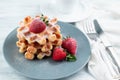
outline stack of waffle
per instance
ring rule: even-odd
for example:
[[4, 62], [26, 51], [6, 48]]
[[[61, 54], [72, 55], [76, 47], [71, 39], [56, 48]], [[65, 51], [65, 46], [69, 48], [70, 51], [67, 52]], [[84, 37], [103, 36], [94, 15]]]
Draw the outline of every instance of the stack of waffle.
[[[52, 51], [54, 48], [55, 47], [60, 46], [62, 43], [62, 36], [60, 30], [60, 26], [55, 23], [57, 23], [57, 19], [55, 18], [48, 21], [48, 25], [46, 25], [46, 29], [43, 32], [39, 33], [34, 33], [29, 31], [29, 28], [31, 23], [34, 19], [38, 18], [40, 19], [41, 17], [39, 16], [34, 17], [36, 18], [32, 18], [30, 16], [26, 17], [23, 21], [20, 22], [20, 26], [17, 30], [17, 34], [18, 40], [16, 43], [16, 44], [19, 48], [19, 52], [22, 53], [26, 54], [25, 55], [25, 58], [28, 59], [32, 60], [33, 59], [36, 57], [39, 59], [43, 59], [46, 56], [51, 56], [52, 52]], [[47, 20], [48, 18], [45, 16], [42, 17], [44, 18]]]

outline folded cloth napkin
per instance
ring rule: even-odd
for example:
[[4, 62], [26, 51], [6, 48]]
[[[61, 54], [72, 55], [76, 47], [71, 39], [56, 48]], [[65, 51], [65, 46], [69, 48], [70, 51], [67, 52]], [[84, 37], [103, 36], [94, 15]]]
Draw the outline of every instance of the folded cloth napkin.
[[[90, 42], [92, 52], [91, 50], [92, 54], [91, 52], [91, 58], [89, 62], [88, 63], [88, 70], [91, 75], [93, 75], [93, 77], [97, 80], [119, 80], [120, 76], [119, 70], [117, 66], [114, 64], [113, 60], [110, 56], [108, 52], [106, 51], [104, 45], [100, 42], [99, 38], [97, 41], [91, 40], [88, 38]], [[84, 32], [84, 31], [81, 26], [84, 24], [80, 23], [76, 23], [76, 26], [81, 30]]]
[[118, 80], [119, 74], [118, 68], [117, 67], [113, 62], [110, 56], [109, 57], [107, 50], [106, 52], [104, 45], [103, 47], [103, 43], [102, 45], [99, 41], [96, 42], [92, 41], [92, 55], [90, 60], [88, 64], [88, 69], [91, 74], [98, 80]]

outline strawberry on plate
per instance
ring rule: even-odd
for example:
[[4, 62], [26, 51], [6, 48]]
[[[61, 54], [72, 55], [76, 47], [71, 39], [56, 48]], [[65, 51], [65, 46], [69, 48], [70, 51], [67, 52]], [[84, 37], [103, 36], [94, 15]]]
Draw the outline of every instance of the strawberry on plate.
[[62, 47], [67, 50], [70, 54], [75, 55], [76, 54], [77, 44], [76, 40], [73, 38], [69, 37], [65, 39], [62, 41]]
[[56, 61], [60, 61], [65, 59], [66, 57], [66, 52], [63, 52], [65, 51], [61, 48], [56, 47], [53, 51], [53, 54], [52, 59]]

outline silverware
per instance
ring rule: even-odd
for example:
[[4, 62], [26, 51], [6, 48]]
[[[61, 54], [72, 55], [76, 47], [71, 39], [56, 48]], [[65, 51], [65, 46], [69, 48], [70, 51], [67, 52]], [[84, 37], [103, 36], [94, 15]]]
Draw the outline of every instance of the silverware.
[[92, 21], [94, 20], [89, 19], [85, 21], [83, 21], [83, 32], [87, 33], [88, 37], [93, 40], [96, 41], [97, 41], [97, 36], [98, 36], [95, 30], [95, 28], [93, 22]]
[[101, 40], [101, 41], [104, 45], [106, 49], [109, 53], [112, 58], [117, 66], [119, 67], [119, 71], [120, 69], [120, 61], [118, 55], [117, 57], [117, 52], [115, 50], [112, 46], [112, 45], [108, 39], [106, 35], [100, 26], [97, 20], [94, 20], [95, 29], [98, 34], [98, 35]]
[[[90, 40], [94, 40], [96, 42], [100, 41], [100, 43], [101, 41], [103, 45], [104, 43], [104, 46], [108, 52], [109, 47], [111, 50], [112, 46], [108, 40], [106, 38], [105, 40], [106, 36], [105, 35], [103, 39], [101, 36], [104, 35], [103, 29], [102, 31], [97, 21], [95, 20], [94, 19], [94, 23], [92, 19], [88, 19], [86, 20], [82, 22], [83, 24], [82, 23], [83, 27], [82, 28], [83, 32], [87, 33], [87, 34], [90, 39]], [[106, 62], [107, 65], [112, 75], [112, 72], [114, 72], [114, 68], [110, 65], [113, 65], [114, 63], [112, 62], [108, 63]], [[118, 73], [115, 73], [113, 76], [114, 79], [120, 79], [120, 75], [119, 70], [120, 70], [119, 68], [118, 71], [119, 71]], [[117, 62], [116, 59], [113, 59], [115, 58], [111, 56], [111, 57], [114, 61], [115, 62], [115, 65], [119, 66], [120, 64], [118, 63], [120, 63], [117, 59]], [[108, 62], [108, 59], [110, 62], [110, 58], [108, 57], [107, 56], [107, 55], [103, 53], [102, 55], [104, 56], [104, 60], [105, 58]], [[112, 52], [114, 51], [111, 51], [111, 54], [117, 54]]]

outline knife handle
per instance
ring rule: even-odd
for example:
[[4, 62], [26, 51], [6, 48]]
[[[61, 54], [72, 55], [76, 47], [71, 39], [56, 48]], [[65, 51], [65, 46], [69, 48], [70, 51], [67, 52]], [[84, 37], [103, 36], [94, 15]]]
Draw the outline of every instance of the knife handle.
[[105, 48], [107, 49], [105, 50], [109, 51], [110, 55], [114, 61], [115, 63], [119, 68], [120, 70], [120, 60], [116, 53], [117, 53], [113, 47], [111, 46]]

